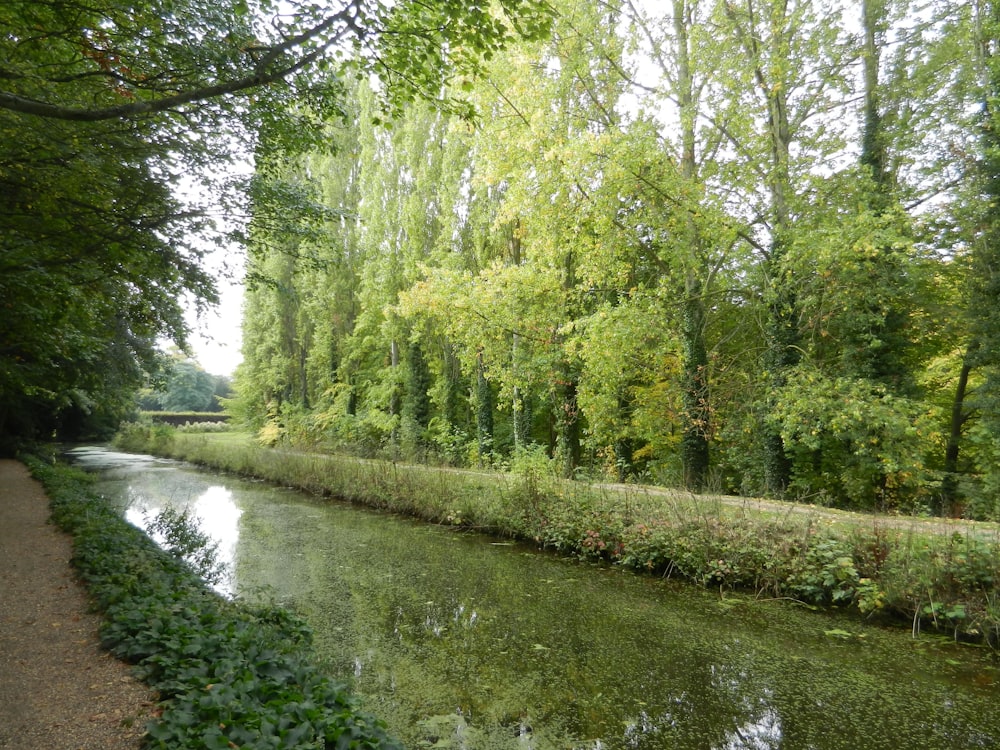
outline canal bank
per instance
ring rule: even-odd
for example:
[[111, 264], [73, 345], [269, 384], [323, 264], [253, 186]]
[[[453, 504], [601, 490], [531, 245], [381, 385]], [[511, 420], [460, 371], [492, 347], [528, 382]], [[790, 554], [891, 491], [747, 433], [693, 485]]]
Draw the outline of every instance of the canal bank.
[[202, 575], [199, 563], [211, 542], [186, 517], [164, 513], [144, 530], [124, 520], [119, 509], [96, 491], [88, 474], [30, 455], [24, 459], [49, 496], [52, 522], [73, 536], [73, 565], [79, 578], [86, 584], [92, 608], [103, 615], [100, 629], [101, 647], [135, 667], [135, 674], [157, 693], [158, 704], [145, 728], [144, 747], [159, 750], [314, 750], [322, 747], [343, 750], [400, 750], [400, 744], [385, 733], [384, 724], [362, 710], [344, 683], [321, 672], [313, 656], [309, 626], [286, 610], [267, 602], [255, 605], [218, 595]]
[[722, 593], [741, 590], [762, 598], [795, 600], [807, 606], [850, 610], [866, 618], [891, 622], [916, 634], [928, 630], [970, 641], [1000, 644], [1000, 527], [996, 524], [852, 513], [796, 504], [674, 492], [657, 488], [583, 483], [559, 479], [530, 464], [517, 472], [501, 473], [450, 469], [260, 447], [248, 437], [235, 434], [194, 434], [133, 424], [118, 437], [125, 450], [146, 451], [269, 481], [445, 525], [522, 540], [548, 550], [611, 564], [655, 576], [689, 581]]

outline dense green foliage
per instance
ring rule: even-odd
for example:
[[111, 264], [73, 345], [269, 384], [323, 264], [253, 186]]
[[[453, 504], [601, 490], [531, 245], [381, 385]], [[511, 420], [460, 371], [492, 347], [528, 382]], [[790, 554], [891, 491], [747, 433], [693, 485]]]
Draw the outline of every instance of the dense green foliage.
[[226, 376], [218, 376], [207, 373], [198, 363], [176, 352], [172, 357], [165, 358], [160, 379], [155, 384], [140, 391], [138, 401], [139, 408], [146, 411], [187, 412], [219, 412], [223, 409], [220, 400], [231, 396], [231, 380]]
[[654, 4], [559, 0], [551, 37], [518, 42], [486, 62], [481, 77], [460, 82], [482, 116], [475, 125], [418, 102], [386, 121], [375, 93], [362, 82], [351, 93], [351, 111], [326, 131], [335, 153], [304, 152], [275, 171], [320, 208], [307, 224], [254, 221], [250, 234], [252, 287], [246, 296], [244, 364], [238, 375], [235, 412], [270, 441], [442, 460], [459, 465], [503, 465], [539, 445], [566, 475], [641, 477], [676, 486], [793, 495], [843, 507], [998, 517], [996, 399], [994, 188], [995, 27], [991, 2], [916, 4], [903, 0], [803, 2], [684, 0]]
[[[673, 485], [812, 498], [841, 506], [1000, 517], [996, 226], [997, 8], [992, 0], [919, 4], [910, 0], [673, 0], [663, 3], [514, 0], [313, 3], [309, 0], [157, 0], [147, 3], [16, 0], [0, 9], [0, 355], [0, 434], [75, 437], [100, 432], [129, 411], [133, 391], [159, 364], [157, 340], [185, 338], [184, 299], [207, 305], [216, 295], [204, 258], [210, 248], [246, 241], [250, 252], [243, 366], [232, 410], [266, 439], [468, 464], [502, 465], [540, 446], [564, 473], [647, 478]], [[253, 178], [239, 177], [233, 162], [253, 163]]]
[[379, 722], [359, 709], [345, 687], [322, 674], [311, 659], [310, 633], [303, 623], [281, 608], [252, 608], [225, 600], [211, 590], [181, 554], [199, 550], [198, 541], [177, 519], [161, 519], [160, 530], [166, 530], [173, 554], [158, 547], [140, 530], [125, 521], [109, 504], [90, 489], [87, 475], [35, 459], [28, 464], [51, 497], [54, 522], [74, 536], [73, 562], [105, 619], [100, 632], [103, 645], [120, 658], [137, 665], [143, 679], [159, 692], [163, 712], [149, 725], [146, 747], [175, 750], [311, 748], [398, 748]]
[[28, 127], [21, 117], [0, 109], [0, 305], [0, 432], [17, 435], [58, 432], [69, 437], [88, 433], [105, 420], [112, 428], [133, 403], [133, 394], [145, 371], [156, 371], [156, 337], [168, 334], [183, 342], [186, 328], [180, 300], [187, 291], [214, 300], [211, 281], [199, 266], [200, 252], [193, 247], [192, 220], [155, 171], [163, 152], [149, 126], [117, 122], [84, 126], [59, 123]]
[[[0, 396], [0, 431], [6, 444], [33, 435], [81, 438], [114, 426], [129, 409], [135, 389], [158, 368], [157, 341], [168, 338], [183, 347], [187, 333], [186, 305], [202, 309], [216, 300], [215, 282], [204, 259], [212, 248], [228, 249], [240, 238], [252, 195], [277, 193], [263, 179], [247, 180], [245, 165], [318, 146], [324, 124], [342, 113], [347, 82], [357, 77], [379, 79], [380, 109], [391, 113], [418, 96], [435, 98], [448, 111], [468, 112], [460, 96], [441, 95], [452, 76], [474, 74], [478, 66], [518, 35], [543, 34], [550, 15], [537, 0], [455, 3], [450, 0], [322, 3], [300, 0], [152, 0], [138, 4], [121, 0], [11, 0], [0, 7]], [[285, 192], [275, 215], [295, 210], [295, 195]]]
[[750, 591], [761, 596], [786, 597], [813, 605], [851, 608], [863, 614], [900, 620], [917, 632], [924, 626], [971, 639], [1000, 643], [1000, 617], [996, 593], [1000, 572], [1000, 543], [994, 526], [971, 524], [940, 529], [917, 522], [899, 523], [839, 512], [811, 513], [799, 506], [732, 504], [715, 497], [583, 484], [558, 478], [544, 455], [525, 456], [507, 473], [468, 471], [263, 448], [238, 435], [204, 436], [177, 433], [167, 428], [133, 425], [120, 434], [117, 445], [125, 449], [166, 455], [445, 524], [524, 539], [566, 554], [607, 561], [645, 573], [674, 576], [713, 588]]

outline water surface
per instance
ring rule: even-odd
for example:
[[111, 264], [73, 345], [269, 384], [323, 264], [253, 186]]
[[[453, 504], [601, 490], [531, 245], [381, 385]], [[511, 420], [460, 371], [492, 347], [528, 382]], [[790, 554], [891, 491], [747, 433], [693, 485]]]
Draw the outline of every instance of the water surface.
[[562, 559], [530, 549], [201, 470], [172, 461], [89, 448], [73, 451], [77, 462], [101, 474], [100, 488], [136, 523], [166, 506], [192, 510], [216, 539], [233, 575], [225, 590], [249, 597], [273, 596], [302, 614], [315, 629], [317, 652], [333, 675], [351, 681], [369, 709], [386, 719], [394, 733], [412, 747], [517, 748], [650, 748], [732, 750], [851, 750], [911, 748], [951, 750], [1000, 747], [997, 671], [986, 652], [930, 639], [914, 641], [908, 631], [873, 627], [854, 618], [829, 616], [786, 602], [761, 602]]

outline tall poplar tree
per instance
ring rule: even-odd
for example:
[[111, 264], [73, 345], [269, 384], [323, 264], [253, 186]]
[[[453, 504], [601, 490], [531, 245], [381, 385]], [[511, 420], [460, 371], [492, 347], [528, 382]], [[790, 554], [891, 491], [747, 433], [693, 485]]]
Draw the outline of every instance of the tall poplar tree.
[[764, 379], [757, 430], [761, 445], [765, 489], [779, 495], [788, 489], [792, 466], [779, 423], [772, 419], [791, 371], [801, 359], [799, 282], [790, 265], [796, 218], [803, 210], [802, 198], [814, 176], [810, 174], [841, 148], [839, 134], [824, 124], [844, 105], [840, 98], [849, 58], [836, 5], [780, 0], [745, 0], [739, 3], [722, 2], [717, 5], [717, 20], [741, 55], [726, 59], [726, 96], [732, 101], [741, 101], [741, 91], [749, 92], [748, 113], [742, 120], [726, 123], [727, 137], [742, 175], [745, 204], [739, 209], [754, 226], [761, 257], [760, 274], [765, 305], [763, 327], [766, 343], [762, 361]]
[[730, 118], [729, 103], [711, 102], [705, 93], [720, 85], [721, 70], [710, 22], [711, 3], [695, 0], [673, 0], [668, 11], [661, 8], [654, 16], [630, 3], [630, 17], [638, 43], [655, 67], [657, 80], [649, 83], [639, 71], [630, 82], [638, 89], [643, 106], [670, 112], [670, 122], [660, 122], [661, 135], [670, 157], [677, 165], [676, 184], [647, 182], [645, 186], [651, 197], [659, 192], [665, 210], [663, 219], [669, 223], [671, 213], [680, 214], [682, 224], [673, 231], [683, 239], [661, 260], [669, 270], [660, 281], [665, 285], [677, 284], [673, 292], [683, 300], [679, 324], [682, 347], [682, 435], [680, 450], [685, 485], [698, 490], [706, 483], [710, 466], [710, 442], [714, 429], [710, 391], [709, 299], [714, 293], [719, 269], [733, 261], [734, 234], [724, 229], [708, 178], [715, 168], [724, 128], [720, 126]]
[[153, 0], [139, 4], [122, 0], [17, 2], [0, 6], [0, 182], [4, 183], [0, 207], [0, 291], [11, 310], [0, 327], [0, 431], [19, 435], [59, 429], [64, 417], [108, 412], [111, 421], [126, 411], [129, 393], [155, 365], [156, 340], [163, 336], [184, 344], [186, 325], [179, 300], [190, 294], [201, 308], [216, 301], [214, 284], [202, 266], [206, 240], [228, 241], [225, 230], [212, 227], [209, 207], [177, 196], [176, 187], [189, 176], [228, 197], [227, 214], [245, 208], [245, 196], [217, 178], [240, 144], [260, 156], [303, 152], [316, 145], [326, 119], [343, 112], [347, 81], [361, 74], [379, 78], [383, 110], [397, 109], [418, 97], [434, 99], [444, 109], [469, 113], [458, 87], [446, 86], [454, 74], [474, 75], [484, 61], [521, 36], [543, 36], [552, 17], [545, 3], [532, 0], [457, 3], [444, 0], [315, 3], [310, 0]]
[[[962, 397], [969, 366], [979, 369], [982, 381], [973, 398], [975, 407], [981, 414], [978, 438], [982, 444], [982, 486], [979, 492], [985, 513], [995, 516], [1000, 508], [1000, 472], [997, 467], [1000, 456], [1000, 368], [1000, 323], [996, 314], [1000, 307], [1000, 107], [1000, 4], [992, 0], [982, 0], [975, 5], [975, 25], [981, 75], [980, 154], [977, 163], [980, 188], [983, 200], [979, 227], [972, 253], [972, 284], [969, 300], [971, 339], [960, 379], [949, 448], [954, 452], [947, 468], [955, 471], [959, 428], [954, 422], [961, 420]], [[955, 489], [946, 485], [945, 490], [952, 493]]]

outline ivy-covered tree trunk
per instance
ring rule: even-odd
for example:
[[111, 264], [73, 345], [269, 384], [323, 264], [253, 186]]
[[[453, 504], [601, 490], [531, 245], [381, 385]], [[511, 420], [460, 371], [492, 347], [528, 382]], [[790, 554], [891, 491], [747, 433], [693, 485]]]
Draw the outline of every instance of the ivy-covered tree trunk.
[[[618, 482], [626, 482], [630, 476], [635, 474], [635, 441], [627, 435], [619, 435], [612, 445]], [[630, 400], [620, 394], [618, 398], [618, 410], [623, 421], [629, 420]]]
[[425, 432], [429, 424], [432, 410], [430, 391], [432, 384], [431, 374], [419, 342], [410, 341], [407, 347], [407, 375], [403, 410], [403, 415], [409, 435], [408, 442], [412, 442], [412, 448], [421, 451], [426, 447], [424, 438]]
[[770, 270], [771, 283], [765, 332], [766, 349], [764, 358], [765, 386], [767, 393], [764, 403], [768, 413], [761, 415], [763, 439], [762, 445], [765, 486], [768, 493], [781, 496], [787, 489], [791, 478], [792, 463], [785, 449], [785, 444], [779, 428], [769, 418], [776, 404], [778, 395], [787, 382], [787, 373], [800, 361], [799, 333], [795, 316], [796, 296], [783, 267], [784, 247], [781, 239], [777, 236], [772, 244], [767, 266]]
[[[515, 451], [524, 449], [531, 443], [531, 433], [532, 417], [530, 399], [523, 391], [520, 385], [514, 385], [512, 392], [512, 425]], [[519, 334], [515, 332], [512, 338], [512, 365], [516, 373], [519, 366]]]
[[683, 391], [682, 395], [684, 424], [681, 445], [681, 456], [683, 465], [685, 487], [698, 491], [704, 487], [710, 466], [709, 437], [710, 421], [708, 371], [708, 359], [704, 336], [705, 314], [701, 283], [694, 274], [689, 274], [686, 287], [686, 298], [684, 302], [683, 332]]
[[[788, 118], [787, 95], [783, 81], [768, 82], [758, 67], [758, 80], [765, 91], [768, 108], [768, 131], [771, 155], [768, 182], [771, 218], [771, 243], [766, 265], [770, 288], [767, 309], [765, 370], [767, 378], [768, 401], [772, 405], [786, 382], [788, 372], [800, 361], [800, 339], [796, 312], [797, 298], [792, 276], [786, 267], [787, 239], [792, 229], [787, 195], [790, 189], [789, 154], [791, 138]], [[791, 477], [791, 462], [785, 449], [784, 440], [778, 428], [765, 417], [764, 440], [766, 489], [773, 494], [782, 495], [788, 487]], [[780, 45], [781, 35], [774, 33], [772, 44]]]
[[298, 343], [298, 359], [297, 364], [298, 386], [300, 393], [300, 400], [302, 408], [308, 410], [310, 407], [309, 384], [307, 363], [309, 354], [308, 346], [304, 343]]
[[442, 349], [442, 360], [441, 364], [443, 381], [442, 386], [443, 392], [440, 409], [450, 429], [458, 428], [467, 432], [470, 428], [467, 379], [463, 377], [461, 362], [455, 354], [453, 346], [446, 341]]
[[[865, 297], [869, 302], [866, 309], [854, 311], [856, 324], [847, 329], [849, 334], [844, 342], [843, 364], [845, 376], [870, 379], [886, 385], [892, 391], [901, 392], [910, 377], [903, 371], [907, 344], [905, 331], [906, 315], [899, 307], [903, 287], [907, 284], [906, 261], [903, 245], [898, 241], [877, 241], [873, 252], [864, 259], [870, 291]], [[876, 218], [887, 220], [898, 201], [888, 161], [888, 134], [881, 106], [879, 69], [886, 27], [886, 0], [864, 0], [862, 5], [864, 44], [864, 115], [861, 146], [860, 163], [872, 187], [865, 191], [866, 207]]]
[[944, 473], [941, 490], [941, 507], [935, 509], [940, 512], [948, 512], [955, 504], [959, 497], [959, 457], [964, 428], [969, 416], [966, 406], [968, 391], [969, 377], [972, 372], [974, 349], [966, 352], [960, 372], [952, 405], [944, 462]]
[[560, 461], [562, 475], [567, 478], [572, 478], [580, 464], [581, 454], [579, 407], [577, 401], [577, 385], [576, 376], [565, 370], [556, 386], [555, 413], [556, 443], [556, 454]]
[[[688, 213], [685, 219], [689, 258], [685, 275], [683, 315], [681, 330], [683, 346], [682, 383], [683, 429], [681, 451], [685, 487], [698, 491], [704, 487], [710, 466], [709, 438], [710, 430], [708, 359], [705, 338], [705, 307], [700, 267], [696, 267], [702, 257], [702, 238], [692, 215]], [[690, 0], [673, 0], [673, 17], [676, 51], [676, 83], [681, 124], [681, 172], [686, 181], [693, 183], [697, 176], [696, 133], [697, 103], [689, 34], [693, 10]]]
[[[987, 447], [988, 455], [1000, 451], [1000, 333], [1000, 190], [1000, 3], [996, 0], [982, 0], [977, 4], [980, 62], [983, 73], [982, 96], [981, 154], [978, 163], [978, 174], [984, 199], [984, 210], [979, 222], [981, 229], [973, 249], [972, 282], [969, 299], [970, 329], [969, 364], [978, 371], [982, 379], [974, 398], [974, 405], [987, 435], [991, 436], [992, 445]], [[1000, 468], [991, 460], [982, 467], [983, 481], [989, 494], [1000, 487]], [[987, 511], [994, 516], [1000, 513], [1000, 498], [990, 497], [985, 500], [992, 506]], [[957, 396], [952, 412], [961, 407]]]
[[[403, 393], [402, 375], [400, 365], [399, 343], [394, 339], [390, 343], [390, 389], [388, 409], [390, 416], [397, 418], [400, 416]], [[399, 446], [399, 423], [397, 419], [391, 432], [391, 442], [394, 447]]]
[[486, 371], [482, 351], [477, 356], [477, 364], [475, 378], [477, 436], [479, 457], [481, 462], [493, 451], [494, 443], [494, 403], [492, 391], [489, 381], [486, 376]]
[[530, 399], [519, 386], [515, 386], [513, 396], [513, 405], [512, 424], [515, 450], [522, 450], [528, 447], [532, 441], [532, 412]]
[[887, 168], [886, 137], [879, 100], [879, 67], [885, 27], [886, 0], [862, 0], [862, 20], [864, 39], [863, 53], [864, 89], [864, 118], [860, 160], [861, 164], [869, 170], [871, 178], [878, 189], [880, 195], [885, 195], [889, 186], [890, 176]]

